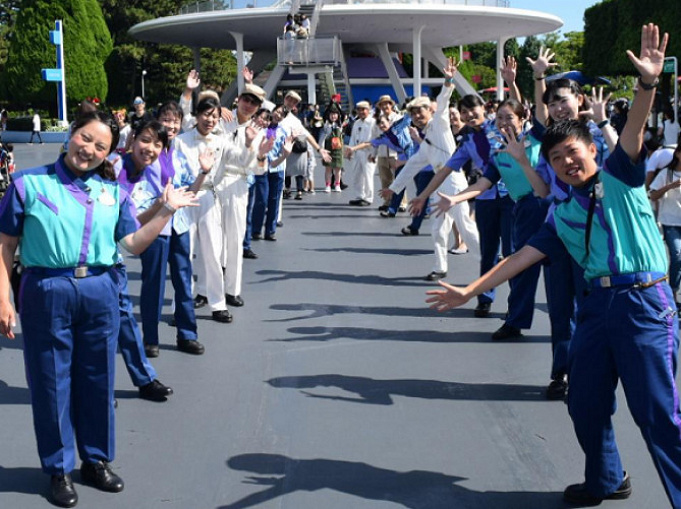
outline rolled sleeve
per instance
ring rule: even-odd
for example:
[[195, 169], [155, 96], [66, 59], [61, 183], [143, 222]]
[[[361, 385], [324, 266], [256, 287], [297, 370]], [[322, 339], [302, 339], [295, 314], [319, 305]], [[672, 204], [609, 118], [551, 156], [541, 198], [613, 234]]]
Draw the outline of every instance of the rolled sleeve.
[[0, 203], [0, 232], [10, 236], [19, 237], [23, 233], [24, 215], [24, 198], [23, 187], [21, 184], [21, 179], [17, 179], [10, 185]]

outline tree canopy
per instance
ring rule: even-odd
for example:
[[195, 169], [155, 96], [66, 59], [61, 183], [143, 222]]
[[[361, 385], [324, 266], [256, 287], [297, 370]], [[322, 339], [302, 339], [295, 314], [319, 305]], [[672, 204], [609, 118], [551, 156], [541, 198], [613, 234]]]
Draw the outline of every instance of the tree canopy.
[[9, 43], [8, 57], [2, 77], [5, 92], [11, 101], [51, 109], [55, 107], [55, 85], [44, 81], [41, 76], [41, 68], [54, 68], [56, 64], [56, 50], [49, 40], [49, 31], [54, 29], [54, 20], [63, 20], [67, 95], [70, 100], [77, 101], [93, 96], [106, 99], [108, 84], [103, 65], [112, 48], [112, 42], [97, 0], [23, 0], [20, 5]]

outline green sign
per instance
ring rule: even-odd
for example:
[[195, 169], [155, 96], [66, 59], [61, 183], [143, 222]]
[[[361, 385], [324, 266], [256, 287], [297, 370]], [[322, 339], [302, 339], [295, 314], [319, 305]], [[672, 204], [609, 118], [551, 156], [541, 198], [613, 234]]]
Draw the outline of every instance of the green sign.
[[663, 70], [664, 73], [673, 73], [675, 69], [674, 70], [674, 65], [675, 61], [671, 59], [665, 59]]

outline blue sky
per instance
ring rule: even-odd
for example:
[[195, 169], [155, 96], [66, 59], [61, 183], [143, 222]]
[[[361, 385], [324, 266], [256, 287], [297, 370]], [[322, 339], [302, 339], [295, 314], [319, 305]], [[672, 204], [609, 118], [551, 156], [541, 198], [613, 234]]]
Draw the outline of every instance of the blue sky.
[[568, 1], [554, 0], [510, 0], [510, 7], [515, 8], [533, 10], [548, 13], [557, 16], [563, 20], [564, 25], [560, 30], [562, 34], [572, 31], [584, 31], [583, 16], [584, 12], [587, 8], [600, 2], [600, 0], [572, 0]]

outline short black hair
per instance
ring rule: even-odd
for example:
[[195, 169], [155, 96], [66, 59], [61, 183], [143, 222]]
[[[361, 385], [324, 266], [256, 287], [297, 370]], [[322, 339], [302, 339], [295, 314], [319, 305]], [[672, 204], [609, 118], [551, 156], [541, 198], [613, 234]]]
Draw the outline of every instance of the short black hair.
[[546, 89], [542, 96], [542, 103], [547, 104], [556, 98], [558, 90], [565, 88], [570, 90], [575, 95], [583, 95], [584, 93], [580, 85], [576, 82], [567, 78], [560, 78], [546, 82]]
[[459, 109], [464, 108], [471, 109], [479, 106], [483, 108], [485, 104], [480, 97], [474, 94], [468, 94], [463, 97], [458, 101], [458, 105]]
[[546, 161], [550, 163], [549, 154], [550, 150], [560, 143], [570, 138], [574, 138], [587, 144], [593, 143], [593, 137], [589, 128], [585, 123], [572, 119], [568, 119], [557, 122], [548, 127], [544, 135], [541, 147], [541, 152]]
[[181, 121], [183, 118], [183, 112], [181, 108], [177, 102], [172, 100], [166, 102], [160, 106], [157, 112], [156, 117], [158, 119], [165, 114], [170, 114], [178, 117]]
[[157, 120], [151, 120], [138, 125], [134, 132], [134, 138], [136, 138], [142, 133], [146, 131], [150, 131], [162, 144], [164, 149], [167, 149], [169, 145], [168, 134], [165, 126]]

